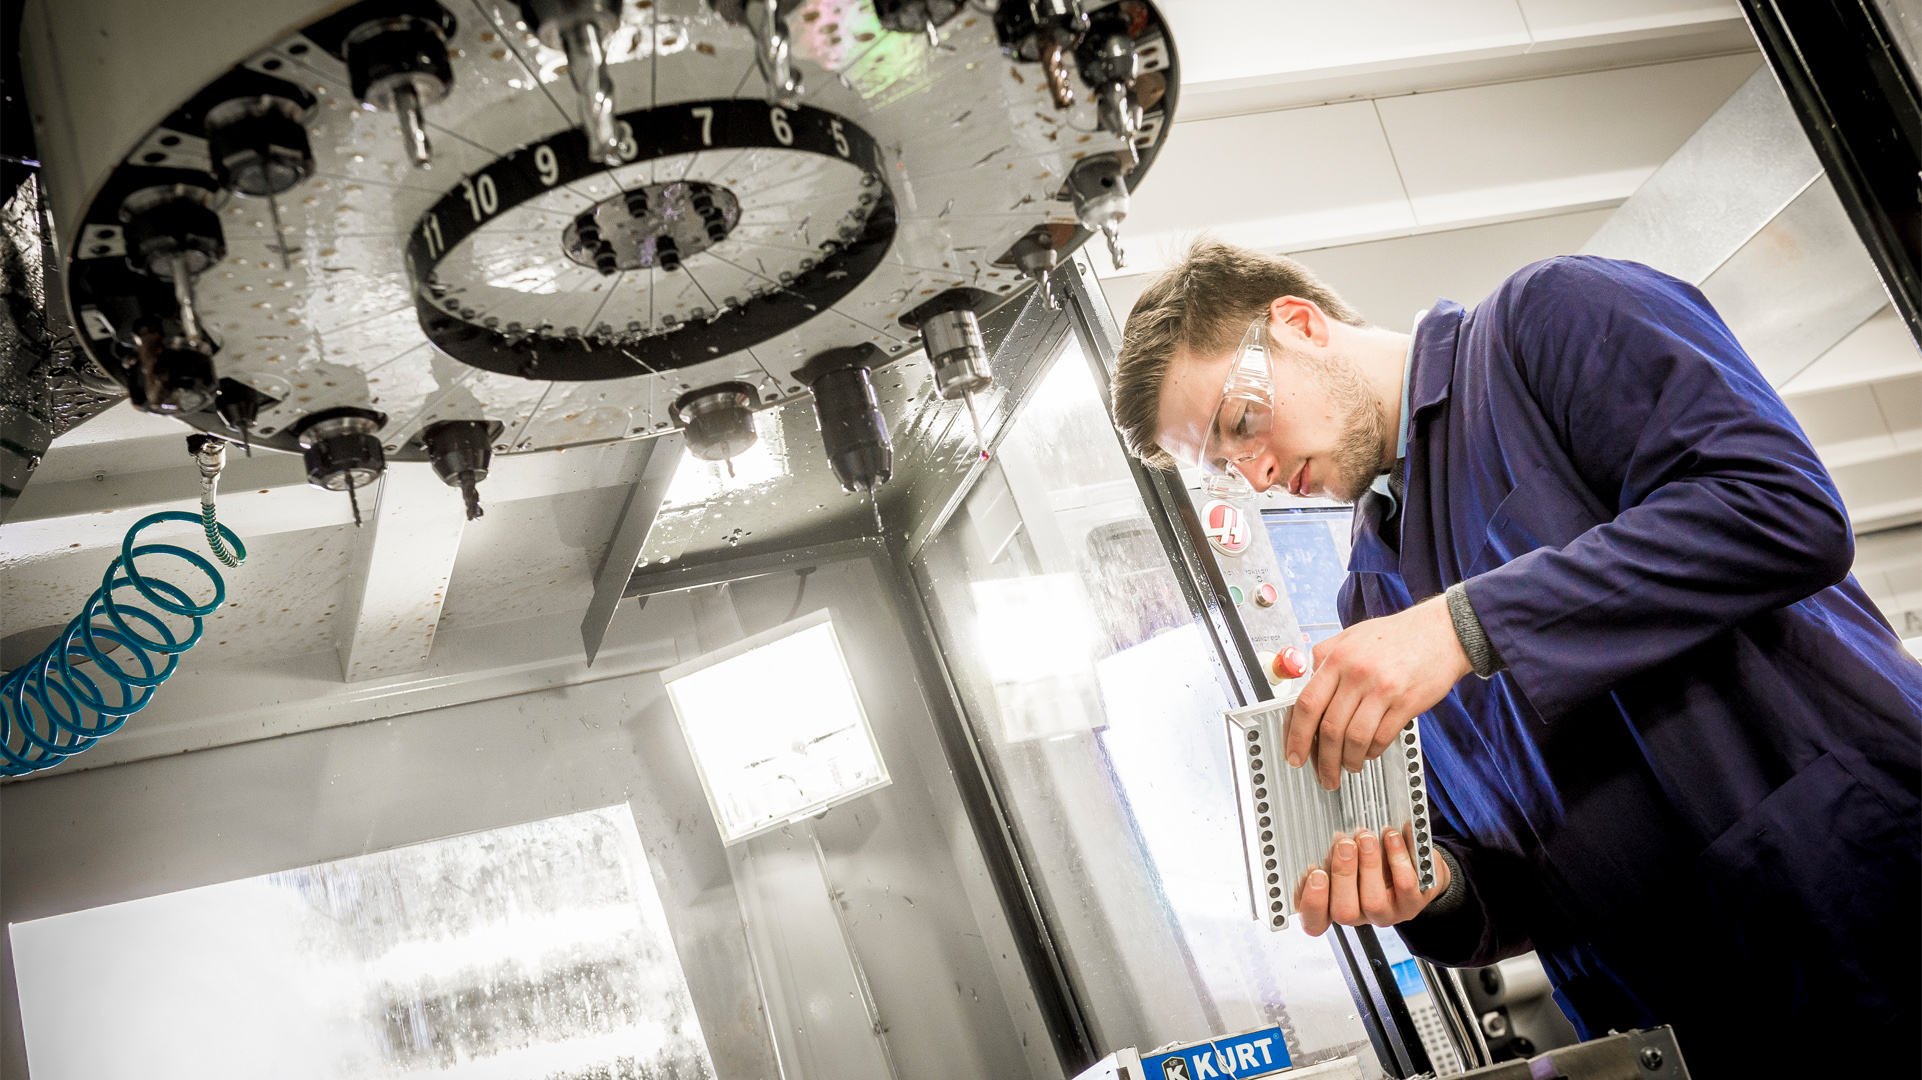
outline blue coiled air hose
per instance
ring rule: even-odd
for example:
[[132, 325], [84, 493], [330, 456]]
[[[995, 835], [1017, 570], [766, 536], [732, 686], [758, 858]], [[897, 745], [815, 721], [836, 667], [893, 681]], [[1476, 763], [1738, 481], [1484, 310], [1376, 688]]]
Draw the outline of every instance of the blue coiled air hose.
[[[204, 619], [225, 601], [225, 583], [212, 562], [192, 551], [170, 544], [135, 544], [139, 532], [159, 522], [178, 520], [204, 525], [215, 551], [225, 555], [215, 540], [222, 537], [233, 550], [233, 566], [246, 558], [245, 546], [230, 529], [213, 521], [211, 502], [203, 505], [203, 515], [173, 511], [151, 514], [136, 522], [123, 539], [120, 555], [109, 565], [100, 585], [64, 631], [34, 659], [0, 677], [0, 776], [15, 776], [50, 768], [119, 729], [128, 717], [150, 703], [156, 689], [176, 671], [180, 655], [201, 640]], [[135, 560], [149, 556], [168, 556], [184, 561], [206, 576], [214, 591], [208, 603], [195, 604], [188, 592], [170, 582], [141, 574]], [[162, 619], [124, 595], [131, 588], [156, 610], [191, 621], [191, 632], [181, 639]], [[132, 661], [124, 665], [108, 655], [117, 645]], [[143, 636], [132, 624], [143, 623], [155, 636]]]

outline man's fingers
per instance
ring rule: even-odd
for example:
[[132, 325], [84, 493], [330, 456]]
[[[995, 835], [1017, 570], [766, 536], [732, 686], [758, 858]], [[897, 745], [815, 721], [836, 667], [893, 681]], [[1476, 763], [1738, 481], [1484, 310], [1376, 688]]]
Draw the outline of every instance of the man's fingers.
[[1382, 838], [1387, 857], [1392, 901], [1398, 921], [1409, 918], [1418, 913], [1425, 904], [1420, 892], [1418, 875], [1409, 854], [1406, 842], [1400, 828], [1385, 830]]
[[1328, 700], [1339, 678], [1334, 672], [1324, 673], [1318, 670], [1312, 675], [1293, 706], [1289, 710], [1284, 725], [1283, 755], [1291, 767], [1299, 767], [1308, 760], [1313, 750], [1315, 736]]
[[1311, 936], [1319, 936], [1330, 926], [1328, 874], [1318, 866], [1309, 870], [1298, 887], [1295, 907], [1300, 917], [1302, 929]]
[[1384, 705], [1372, 697], [1364, 697], [1358, 704], [1355, 712], [1344, 731], [1341, 749], [1341, 765], [1347, 772], [1359, 772], [1372, 755], [1368, 753], [1375, 743], [1377, 729], [1382, 725]]
[[1316, 734], [1316, 771], [1324, 788], [1333, 791], [1339, 786], [1346, 732], [1357, 707], [1361, 703], [1359, 690], [1345, 679], [1323, 713], [1319, 729]]
[[1291, 710], [1284, 731], [1284, 756], [1291, 766], [1300, 767], [1309, 760], [1314, 751], [1315, 738], [1325, 709], [1338, 688], [1340, 677], [1339, 670], [1328, 666], [1330, 660], [1348, 632], [1344, 630], [1317, 644], [1312, 648], [1313, 668], [1308, 681]]
[[1397, 921], [1393, 897], [1385, 881], [1381, 844], [1374, 833], [1364, 830], [1357, 833], [1355, 840], [1359, 855], [1358, 896], [1362, 916], [1375, 925], [1388, 926]]
[[1377, 725], [1374, 739], [1367, 752], [1366, 759], [1372, 760], [1382, 755], [1393, 744], [1412, 717], [1403, 715], [1398, 705], [1389, 705]]
[[1328, 914], [1331, 920], [1346, 925], [1358, 925], [1362, 918], [1357, 886], [1358, 852], [1354, 840], [1340, 836], [1333, 846], [1329, 878]]

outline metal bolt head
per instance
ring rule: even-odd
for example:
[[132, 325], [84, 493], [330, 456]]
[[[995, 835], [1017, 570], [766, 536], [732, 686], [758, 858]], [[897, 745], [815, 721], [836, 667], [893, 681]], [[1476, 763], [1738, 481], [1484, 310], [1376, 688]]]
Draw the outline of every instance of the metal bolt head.
[[1644, 1069], [1652, 1072], [1660, 1070], [1664, 1064], [1664, 1056], [1659, 1048], [1651, 1046], [1642, 1048], [1639, 1055], [1640, 1064]]

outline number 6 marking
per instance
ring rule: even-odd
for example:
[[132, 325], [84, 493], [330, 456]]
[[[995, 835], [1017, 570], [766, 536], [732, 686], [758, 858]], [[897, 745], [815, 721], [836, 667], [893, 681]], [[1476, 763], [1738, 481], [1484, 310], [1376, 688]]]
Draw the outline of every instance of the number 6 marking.
[[559, 175], [559, 171], [556, 156], [551, 147], [543, 144], [535, 150], [534, 159], [541, 181], [544, 185], [551, 186], [557, 182]]
[[695, 107], [690, 110], [692, 115], [701, 120], [701, 135], [703, 146], [712, 146], [711, 131], [712, 123], [714, 116], [714, 109], [710, 107]]
[[770, 121], [773, 132], [778, 142], [785, 146], [792, 145], [794, 136], [793, 131], [787, 120], [787, 112], [778, 106], [770, 109]]

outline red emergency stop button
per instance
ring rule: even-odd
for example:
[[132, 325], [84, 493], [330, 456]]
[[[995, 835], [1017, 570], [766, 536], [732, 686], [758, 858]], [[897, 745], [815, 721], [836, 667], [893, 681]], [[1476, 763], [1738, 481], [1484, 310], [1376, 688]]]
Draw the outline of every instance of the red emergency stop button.
[[1258, 606], [1264, 608], [1271, 607], [1278, 602], [1279, 596], [1277, 588], [1272, 584], [1261, 584], [1255, 593], [1254, 598]]
[[1298, 678], [1306, 674], [1308, 669], [1306, 660], [1301, 650], [1291, 646], [1283, 649], [1275, 657], [1272, 667], [1275, 674], [1282, 678]]

